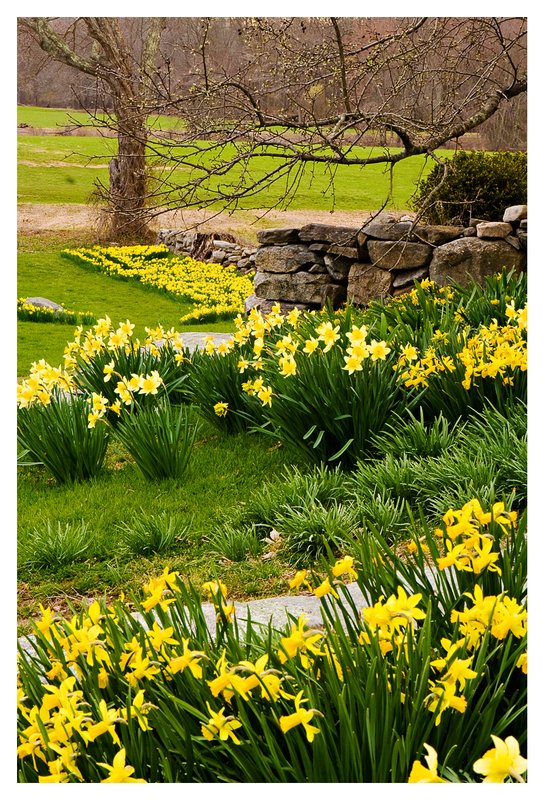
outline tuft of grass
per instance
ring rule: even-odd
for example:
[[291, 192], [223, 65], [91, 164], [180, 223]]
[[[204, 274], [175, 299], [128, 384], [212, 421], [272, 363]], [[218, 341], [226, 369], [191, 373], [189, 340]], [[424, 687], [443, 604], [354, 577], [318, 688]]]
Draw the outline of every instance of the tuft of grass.
[[234, 562], [240, 562], [245, 560], [250, 557], [258, 557], [262, 550], [262, 544], [256, 526], [252, 525], [245, 527], [237, 527], [230, 524], [227, 524], [217, 529], [210, 538], [210, 546], [212, 554], [226, 558]]
[[83, 520], [63, 524], [59, 521], [55, 524], [49, 519], [45, 525], [34, 527], [26, 539], [23, 546], [19, 548], [19, 563], [27, 569], [53, 569], [85, 560], [89, 553], [91, 542], [89, 526]]
[[131, 554], [146, 556], [165, 553], [186, 541], [191, 527], [192, 518], [186, 519], [174, 514], [163, 512], [156, 514], [147, 514], [142, 508], [140, 513], [128, 522], [118, 525], [121, 535], [121, 542]]

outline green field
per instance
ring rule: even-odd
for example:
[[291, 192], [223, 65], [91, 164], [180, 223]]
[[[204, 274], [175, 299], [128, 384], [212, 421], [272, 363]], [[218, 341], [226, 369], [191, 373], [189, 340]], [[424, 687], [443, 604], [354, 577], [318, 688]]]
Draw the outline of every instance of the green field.
[[[49, 108], [30, 106], [17, 106], [17, 124], [25, 123], [33, 128], [42, 128], [46, 129], [60, 127], [72, 127], [76, 124], [93, 127], [93, 117], [88, 113], [84, 111], [71, 109]], [[148, 118], [149, 125], [157, 129], [168, 130], [184, 128], [184, 121], [177, 117], [161, 115]], [[98, 119], [105, 119], [104, 115], [97, 113]]]
[[[388, 165], [376, 164], [363, 167], [342, 165], [333, 170], [325, 164], [308, 165], [294, 185], [293, 175], [279, 179], [273, 186], [265, 186], [259, 193], [240, 201], [240, 208], [286, 207], [282, 200], [287, 195], [291, 196], [290, 207], [294, 209], [325, 210], [373, 210], [381, 207], [388, 197], [387, 207], [396, 210], [406, 210], [418, 182], [433, 166], [423, 155], [405, 160], [395, 166], [392, 177]], [[24, 136], [18, 139], [18, 203], [88, 203], [97, 179], [107, 184], [109, 178], [107, 170], [108, 162], [117, 151], [117, 139], [103, 136]], [[243, 170], [248, 170], [248, 180], [259, 180], [278, 165], [278, 160], [269, 155], [252, 160], [251, 167], [241, 166], [232, 170], [227, 178], [215, 178], [208, 188], [214, 190], [220, 185], [225, 194], [243, 178]], [[66, 120], [68, 111], [19, 107], [19, 115], [28, 115], [29, 120], [43, 117], [42, 128], [47, 122]], [[208, 143], [195, 141], [192, 146], [193, 154], [186, 148], [186, 159], [192, 163], [211, 165], [218, 154], [205, 149]], [[174, 186], [183, 184], [191, 174], [189, 165], [177, 169], [170, 178]], [[378, 148], [359, 148], [353, 150], [352, 156], [377, 155]], [[236, 155], [234, 145], [222, 149], [221, 159], [228, 160]], [[153, 176], [160, 177], [159, 167], [151, 161]], [[453, 151], [443, 150], [437, 154], [451, 156]], [[221, 203], [214, 202], [211, 207], [220, 209]], [[204, 203], [206, 188], [200, 193]], [[392, 153], [399, 152], [399, 148], [391, 148]]]

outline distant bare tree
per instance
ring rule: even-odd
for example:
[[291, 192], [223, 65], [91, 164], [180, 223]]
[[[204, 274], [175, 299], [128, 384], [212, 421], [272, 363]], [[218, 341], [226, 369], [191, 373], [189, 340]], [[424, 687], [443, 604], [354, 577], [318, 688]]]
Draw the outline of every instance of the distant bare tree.
[[[489, 137], [501, 138], [493, 119], [511, 120], [522, 112], [526, 89], [526, 18], [408, 18], [88, 18], [68, 19], [22, 18], [21, 25], [50, 57], [98, 80], [112, 108], [111, 124], [119, 137], [119, 156], [111, 163], [109, 187], [101, 187], [112, 217], [112, 230], [134, 235], [166, 208], [216, 206], [231, 210], [241, 207], [263, 207], [261, 189], [276, 185], [279, 203], [286, 208], [298, 192], [302, 177], [317, 167], [328, 172], [333, 206], [336, 170], [343, 164], [358, 168], [381, 162], [393, 174], [396, 163], [420, 154], [437, 160], [437, 149], [487, 125]], [[147, 127], [148, 115], [172, 114], [184, 121], [175, 131]], [[520, 144], [525, 127], [520, 125], [517, 136]], [[374, 143], [371, 153], [360, 146]]]
[[20, 25], [30, 33], [48, 56], [100, 81], [107, 89], [118, 139], [118, 154], [110, 163], [110, 185], [106, 193], [110, 215], [110, 235], [117, 237], [135, 237], [145, 233], [148, 219], [146, 201], [148, 195], [146, 161], [146, 146], [148, 134], [147, 115], [153, 96], [152, 76], [156, 74], [156, 66], [165, 19], [160, 17], [148, 18], [140, 28], [138, 39], [131, 41], [117, 18], [87, 17], [73, 20], [62, 20], [60, 25], [47, 18], [20, 18]]
[[[403, 159], [422, 154], [432, 157], [438, 148], [477, 129], [500, 111], [509, 118], [511, 102], [526, 95], [526, 20], [522, 18], [328, 18], [247, 18], [229, 21], [229, 30], [237, 32], [239, 57], [226, 63], [223, 49], [213, 45], [218, 33], [227, 31], [225, 19], [202, 20], [200, 43], [194, 47], [193, 80], [188, 90], [172, 88], [157, 108], [180, 114], [188, 122], [184, 133], [173, 141], [153, 136], [150, 149], [172, 174], [163, 176], [156, 199], [159, 206], [201, 206], [219, 201], [227, 209], [259, 202], [260, 190], [275, 183], [282, 188], [280, 203], [287, 205], [297, 192], [304, 172], [320, 164], [330, 172], [332, 197], [337, 166], [385, 163], [392, 168]], [[385, 145], [364, 153], [359, 147], [370, 139]], [[180, 186], [180, 167], [185, 178]]]

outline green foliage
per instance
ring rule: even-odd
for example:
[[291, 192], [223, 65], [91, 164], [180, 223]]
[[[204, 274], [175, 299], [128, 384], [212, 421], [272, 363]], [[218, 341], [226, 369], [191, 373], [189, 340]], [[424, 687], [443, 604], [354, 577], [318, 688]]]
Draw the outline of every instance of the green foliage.
[[210, 537], [209, 542], [211, 554], [222, 557], [234, 562], [246, 561], [249, 557], [256, 557], [261, 553], [263, 545], [255, 524], [242, 527], [237, 527], [230, 524], [226, 523], [215, 531]]
[[63, 392], [55, 389], [52, 393], [49, 405], [34, 404], [25, 408], [19, 408], [17, 414], [17, 436], [20, 446], [27, 450], [42, 462], [58, 483], [65, 483], [90, 479], [97, 475], [101, 469], [106, 453], [110, 431], [103, 426], [89, 429], [87, 419], [92, 407], [89, 398]]
[[145, 478], [152, 481], [166, 479], [180, 480], [188, 467], [197, 428], [191, 417], [191, 410], [184, 406], [176, 406], [171, 404], [166, 396], [162, 396], [152, 406], [139, 409], [137, 413], [122, 413], [114, 430], [114, 435], [124, 446], [134, 459], [139, 470]]
[[82, 520], [78, 522], [62, 524], [58, 521], [55, 526], [49, 519], [45, 525], [33, 528], [23, 546], [19, 548], [18, 557], [19, 564], [29, 569], [42, 568], [52, 568], [83, 561], [87, 558], [92, 542], [88, 525]]
[[[436, 164], [427, 176], [420, 181], [412, 203], [415, 209], [424, 211], [426, 221], [432, 224], [444, 224], [455, 223], [467, 225], [470, 217], [493, 221], [502, 220], [505, 208], [513, 205], [524, 204], [527, 200], [527, 154], [523, 152], [504, 152], [490, 153], [478, 151], [461, 151], [456, 153], [447, 165], [447, 176], [440, 186], [444, 173], [442, 165]], [[431, 199], [431, 206], [428, 207], [428, 196], [434, 189], [438, 189]]]
[[[273, 391], [273, 401], [270, 407], [265, 406], [262, 412], [267, 422], [263, 427], [290, 448], [305, 455], [311, 462], [335, 464], [350, 467], [369, 450], [372, 437], [381, 431], [394, 410], [402, 414], [407, 402], [407, 396], [399, 386], [393, 366], [397, 355], [392, 351], [382, 360], [364, 359], [359, 372], [352, 374], [345, 370], [344, 351], [339, 347], [333, 347], [329, 350], [316, 350], [310, 357], [298, 350], [293, 355], [296, 366], [296, 374], [285, 377], [278, 369], [277, 353], [271, 347], [269, 352], [263, 354], [263, 370], [260, 374]], [[353, 309], [349, 308], [331, 317], [341, 336], [350, 331], [355, 318]], [[309, 317], [299, 324], [297, 331], [301, 341], [315, 334], [316, 319]], [[382, 338], [384, 331], [377, 327], [370, 335]]]
[[334, 502], [325, 506], [315, 500], [309, 503], [301, 502], [292, 508], [283, 510], [278, 513], [275, 525], [281, 534], [281, 551], [283, 556], [296, 567], [313, 565], [322, 557], [332, 558], [344, 552], [351, 550], [361, 523], [356, 509], [349, 504]]
[[165, 512], [154, 514], [147, 514], [142, 508], [139, 514], [120, 526], [121, 538], [122, 543], [129, 552], [133, 554], [147, 556], [157, 553], [161, 554], [167, 552], [176, 546], [186, 541], [187, 535], [191, 525], [191, 519], [184, 520], [178, 516]]
[[406, 420], [395, 414], [392, 422], [387, 424], [380, 434], [373, 437], [373, 445], [380, 454], [397, 457], [439, 456], [448, 451], [457, 441], [463, 425], [457, 422], [451, 423], [440, 413], [429, 423], [425, 422], [423, 410], [420, 409], [418, 418], [408, 410]]
[[[237, 366], [239, 359], [245, 356], [244, 350], [232, 350], [223, 354], [215, 352], [210, 354], [197, 349], [193, 354], [191, 360], [188, 390], [191, 402], [198, 407], [200, 415], [223, 433], [236, 434], [246, 431], [262, 418], [260, 411], [260, 404], [242, 391], [240, 371]], [[227, 403], [227, 413], [218, 415], [213, 408], [218, 403]]]

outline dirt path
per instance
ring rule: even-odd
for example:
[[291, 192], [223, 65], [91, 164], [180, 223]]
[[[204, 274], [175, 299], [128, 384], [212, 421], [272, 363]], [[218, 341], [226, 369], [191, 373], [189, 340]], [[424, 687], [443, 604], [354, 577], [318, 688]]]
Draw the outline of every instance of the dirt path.
[[[161, 228], [178, 228], [186, 230], [194, 227], [203, 232], [213, 232], [230, 233], [241, 243], [252, 245], [257, 244], [256, 233], [259, 229], [275, 227], [298, 227], [313, 222], [352, 226], [358, 226], [371, 216], [371, 212], [345, 211], [334, 212], [306, 210], [272, 211], [237, 211], [230, 215], [226, 213], [191, 209], [192, 210], [169, 211], [163, 212], [152, 221], [150, 227], [157, 231]], [[64, 204], [19, 204], [17, 225], [19, 234], [26, 235], [68, 231], [72, 234], [92, 230], [97, 224], [97, 211], [88, 205]]]

